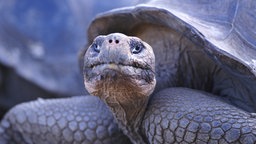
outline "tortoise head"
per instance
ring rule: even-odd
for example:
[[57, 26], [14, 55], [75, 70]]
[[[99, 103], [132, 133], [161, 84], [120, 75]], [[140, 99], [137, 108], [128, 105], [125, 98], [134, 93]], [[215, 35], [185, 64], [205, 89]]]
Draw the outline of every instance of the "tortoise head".
[[138, 130], [144, 113], [149, 99], [149, 95], [153, 92], [156, 84], [155, 73], [155, 58], [152, 47], [136, 37], [129, 37], [123, 34], [118, 33], [115, 33], [104, 36], [97, 36], [94, 41], [87, 50], [84, 56], [84, 82], [86, 88], [90, 94], [100, 97], [110, 108], [118, 122], [120, 128], [122, 128], [124, 133], [129, 136], [134, 137], [131, 139], [136, 139], [141, 142], [141, 137], [135, 134]]
[[96, 37], [85, 53], [84, 58], [84, 66], [83, 70], [84, 76], [84, 83], [86, 88], [90, 94], [100, 97], [108, 106], [117, 120], [119, 126], [128, 137], [135, 142], [139, 142], [143, 141], [139, 134], [136, 133], [139, 131], [140, 124], [146, 108], [150, 95], [154, 90], [156, 84], [155, 73], [155, 58], [152, 47], [138, 38], [136, 37], [129, 37], [120, 33], [115, 33], [104, 36], [100, 36]]
[[148, 96], [153, 92], [156, 82], [154, 72], [155, 74], [155, 59], [153, 51], [150, 45], [135, 37], [129, 37], [123, 34], [118, 33], [114, 33], [109, 35], [96, 37], [93, 43], [89, 47], [86, 52], [84, 58], [84, 80], [85, 86], [89, 93], [96, 96], [105, 97], [106, 93], [114, 92], [129, 93], [134, 92], [138, 92], [143, 95]]

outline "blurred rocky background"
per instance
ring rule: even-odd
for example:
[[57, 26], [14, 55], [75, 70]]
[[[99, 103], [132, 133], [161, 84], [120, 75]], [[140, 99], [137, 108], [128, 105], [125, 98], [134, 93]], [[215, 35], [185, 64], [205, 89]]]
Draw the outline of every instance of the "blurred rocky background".
[[52, 98], [67, 97], [77, 95], [83, 95], [88, 94], [84, 88], [82, 75], [79, 70], [78, 57], [79, 50], [85, 46], [86, 42], [86, 30], [91, 20], [99, 13], [115, 8], [135, 5], [139, 0], [52, 0], [0, 0], [0, 119], [8, 109], [19, 103], [33, 100], [39, 97], [44, 98]]

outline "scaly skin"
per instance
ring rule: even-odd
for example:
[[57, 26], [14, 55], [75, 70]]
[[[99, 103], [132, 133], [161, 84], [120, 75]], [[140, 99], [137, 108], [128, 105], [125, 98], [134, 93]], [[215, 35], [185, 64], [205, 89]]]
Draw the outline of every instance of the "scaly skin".
[[[224, 102], [218, 98], [197, 91], [186, 89], [174, 88], [164, 90], [153, 96], [150, 102], [145, 115], [142, 127], [143, 133], [148, 139], [149, 143], [239, 143], [243, 143], [252, 144], [256, 142], [256, 119], [246, 112]], [[39, 100], [18, 105], [8, 112], [1, 124], [0, 129], [0, 144], [21, 144], [32, 143], [36, 144], [45, 143], [94, 143], [89, 139], [94, 139], [94, 142], [111, 143], [129, 143], [126, 137], [121, 134], [113, 117], [108, 110], [105, 104], [95, 97], [89, 96], [78, 97], [54, 100]], [[91, 129], [89, 126], [91, 124], [93, 128], [96, 123], [96, 127]], [[96, 114], [90, 119], [92, 114]], [[103, 125], [98, 124], [103, 122]], [[65, 133], [70, 135], [65, 135]], [[80, 135], [82, 139], [80, 140]]]
[[148, 138], [149, 143], [189, 143], [203, 144], [210, 143], [222, 143], [220, 144], [231, 143], [252, 144], [256, 143], [256, 119], [250, 114], [227, 103], [216, 96], [198, 91], [184, 88], [169, 88], [162, 91], [152, 97], [145, 115], [142, 127], [144, 135]]
[[[140, 113], [137, 117], [133, 115], [133, 110], [143, 110], [144, 106], [139, 103], [138, 99], [136, 99], [134, 105], [128, 108], [124, 108], [127, 104], [116, 105], [116, 102], [120, 102], [120, 98], [127, 98], [129, 102], [135, 100], [128, 98], [132, 92], [132, 98], [136, 96], [149, 96], [142, 92], [141, 95], [136, 95], [136, 88], [128, 85], [129, 77], [126, 77], [127, 82], [125, 86], [130, 86], [129, 90], [126, 94], [122, 94], [124, 87], [121, 82], [117, 84], [113, 83], [120, 80], [116, 79], [105, 85], [96, 91], [93, 84], [89, 86], [91, 93], [99, 94], [102, 98], [106, 98], [105, 102], [109, 105], [107, 107], [102, 101], [95, 97], [89, 96], [85, 96], [54, 100], [39, 100], [18, 105], [9, 111], [1, 122], [0, 127], [0, 143], [7, 143], [72, 143], [130, 143], [127, 137], [122, 134], [117, 125], [120, 127], [133, 143], [232, 143], [256, 143], [256, 120], [251, 114], [233, 106], [220, 98], [205, 92], [184, 88], [171, 88], [162, 90], [151, 97], [146, 109], [144, 116]], [[101, 43], [106, 39], [100, 39], [101, 46], [103, 45], [100, 50], [104, 52], [104, 47], [108, 48], [107, 53], [102, 54], [106, 56], [110, 56], [113, 60], [111, 64], [108, 63], [99, 68], [100, 71], [107, 67], [110, 69], [118, 70], [118, 63], [122, 61], [122, 67], [126, 64], [132, 64], [124, 60], [120, 55], [127, 56], [125, 51], [118, 51], [119, 43], [128, 50], [132, 49], [126, 46], [130, 37], [119, 34], [113, 34], [102, 38], [118, 38], [118, 43], [113, 40], [110, 47], [107, 42]], [[104, 76], [108, 78], [120, 76], [106, 72]], [[96, 72], [92, 75], [102, 80], [101, 73]], [[128, 74], [132, 74], [133, 70], [122, 69]], [[147, 80], [142, 83], [150, 82], [150, 77], [144, 76]], [[151, 60], [153, 59], [150, 54], [144, 54]], [[100, 57], [102, 61], [109, 60], [105, 57]], [[108, 109], [108, 108], [114, 112], [114, 117]], [[108, 87], [115, 88], [108, 92]], [[127, 111], [127, 115], [122, 113], [122, 110]], [[130, 113], [133, 117], [126, 118]], [[143, 59], [143, 54], [139, 59]], [[117, 89], [122, 86], [122, 90]], [[128, 122], [129, 126], [124, 125]], [[95, 56], [95, 52], [91, 53]], [[129, 118], [137, 118], [134, 120]], [[139, 125], [141, 127], [133, 127]], [[140, 66], [141, 70], [144, 67]], [[142, 101], [147, 103], [147, 100]]]
[[116, 123], [112, 115], [104, 103], [95, 97], [89, 96], [78, 96], [80, 97], [67, 98], [63, 99], [47, 100], [40, 99], [38, 100], [18, 105], [9, 111], [5, 116], [0, 125], [0, 144], [63, 144], [79, 144], [102, 143], [106, 144], [121, 143], [130, 143], [128, 139], [122, 133], [118, 128]]

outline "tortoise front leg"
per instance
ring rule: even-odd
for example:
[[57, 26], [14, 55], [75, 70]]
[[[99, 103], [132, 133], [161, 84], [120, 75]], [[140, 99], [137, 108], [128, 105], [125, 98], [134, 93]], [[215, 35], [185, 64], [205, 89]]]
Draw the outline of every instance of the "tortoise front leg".
[[219, 143], [223, 144], [228, 143], [233, 143], [252, 144], [256, 143], [256, 119], [251, 114], [233, 106], [220, 99], [219, 97], [208, 94], [207, 93], [185, 88], [170, 88], [162, 91], [152, 97], [145, 115], [142, 127], [145, 135], [148, 139], [148, 143], [195, 143], [199, 144], [206, 143]]
[[92, 143], [129, 143], [129, 141], [118, 128], [116, 123], [112, 115], [104, 103], [100, 101], [97, 97], [89, 96], [81, 96], [77, 97], [49, 100], [45, 100], [41, 99], [34, 101], [18, 105], [9, 111], [1, 122], [0, 129], [0, 143], [3, 144], [15, 143], [22, 144], [43, 144], [47, 143], [51, 144], [68, 143], [87, 143], [85, 144]]

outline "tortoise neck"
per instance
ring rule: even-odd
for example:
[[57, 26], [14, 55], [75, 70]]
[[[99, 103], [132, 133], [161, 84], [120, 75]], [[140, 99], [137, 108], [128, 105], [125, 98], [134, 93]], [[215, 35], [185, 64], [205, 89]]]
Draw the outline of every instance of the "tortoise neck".
[[129, 137], [130, 140], [134, 143], [138, 144], [142, 144], [146, 143], [144, 139], [143, 141], [142, 133], [140, 132], [140, 128], [145, 111], [149, 98], [149, 96], [145, 96], [139, 93], [133, 92], [124, 93], [114, 92], [107, 92], [109, 93], [105, 93], [105, 95], [103, 99], [108, 106], [111, 110], [118, 123], [119, 128], [123, 131], [124, 134]]

